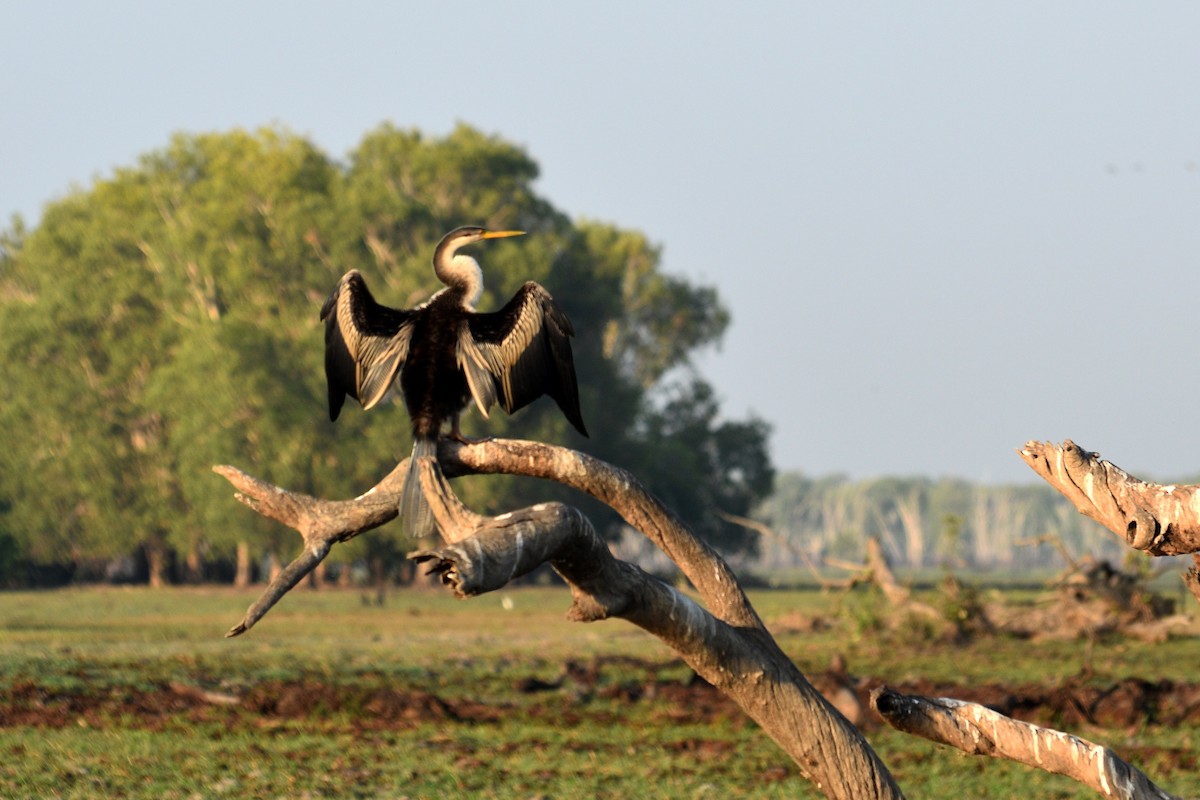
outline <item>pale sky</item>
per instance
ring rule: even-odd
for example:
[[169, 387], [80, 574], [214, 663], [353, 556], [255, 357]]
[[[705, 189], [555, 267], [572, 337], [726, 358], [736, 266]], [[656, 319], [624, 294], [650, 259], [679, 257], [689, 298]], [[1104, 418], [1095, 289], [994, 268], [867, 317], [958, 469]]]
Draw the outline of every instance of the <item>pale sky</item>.
[[989, 482], [1036, 481], [1014, 452], [1026, 439], [1074, 439], [1132, 472], [1161, 479], [1200, 474], [1200, 427], [1191, 416], [1200, 385], [1194, 312], [1200, 292], [1200, 3], [715, 3], [600, 3], [24, 2], [5, 3], [0, 59], [0, 215], [18, 212], [35, 223], [44, 204], [168, 142], [169, 134], [279, 124], [307, 136], [339, 160], [381, 121], [442, 136], [460, 120], [523, 146], [542, 168], [537, 190], [565, 213], [640, 230], [663, 248], [665, 270], [716, 285], [734, 317], [723, 347], [698, 359], [732, 417], [752, 411], [772, 423], [776, 466], [813, 474], [958, 476]]

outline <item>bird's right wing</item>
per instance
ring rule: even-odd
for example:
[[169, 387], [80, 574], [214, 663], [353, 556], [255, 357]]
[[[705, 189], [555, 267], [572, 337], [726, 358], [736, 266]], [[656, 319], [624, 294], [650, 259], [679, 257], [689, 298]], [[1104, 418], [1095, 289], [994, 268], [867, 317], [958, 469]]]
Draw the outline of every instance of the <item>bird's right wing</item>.
[[459, 334], [456, 352], [458, 363], [465, 373], [470, 391], [481, 412], [486, 416], [490, 405], [498, 401], [507, 413], [513, 413], [544, 394], [553, 398], [571, 424], [586, 437], [587, 433], [580, 411], [577, 383], [570, 340], [574, 333], [570, 320], [545, 289], [531, 280], [525, 284], [503, 308], [496, 312], [471, 314]]
[[415, 317], [412, 311], [392, 309], [375, 301], [358, 270], [350, 270], [342, 279], [323, 305], [320, 318], [326, 323], [325, 367], [328, 385], [330, 418], [336, 420], [347, 395], [356, 398], [366, 410], [379, 402], [394, 382], [407, 356]]

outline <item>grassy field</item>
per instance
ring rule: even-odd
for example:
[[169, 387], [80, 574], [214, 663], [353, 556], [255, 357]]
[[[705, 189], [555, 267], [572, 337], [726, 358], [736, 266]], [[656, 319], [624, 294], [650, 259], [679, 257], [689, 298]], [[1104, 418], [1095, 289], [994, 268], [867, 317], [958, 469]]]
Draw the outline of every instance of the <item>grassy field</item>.
[[[0, 593], [0, 795], [7, 798], [408, 797], [817, 797], [788, 758], [721, 696], [691, 682], [691, 672], [655, 640], [620, 620], [583, 626], [566, 622], [567, 590], [534, 587], [462, 602], [432, 590], [393, 594], [385, 607], [364, 605], [356, 591], [296, 591], [245, 636], [222, 638], [255, 595], [224, 589], [94, 589]], [[822, 673], [835, 653], [845, 656], [851, 673], [903, 684], [961, 687], [990, 683], [1052, 695], [1066, 687], [1110, 687], [1127, 678], [1195, 684], [1200, 640], [1178, 638], [1156, 646], [1124, 641], [1044, 643], [990, 637], [966, 645], [936, 644], [877, 632], [874, 604], [864, 597], [836, 599], [815, 592], [765, 591], [751, 596], [782, 645], [807, 673]], [[911, 797], [1092, 797], [1067, 779], [990, 759], [972, 758], [868, 724], [867, 735]], [[1104, 721], [1062, 717], [1061, 706], [1042, 721], [1106, 743], [1177, 794], [1200, 797], [1200, 707], [1171, 723], [1142, 714], [1136, 723], [1105, 727]]]

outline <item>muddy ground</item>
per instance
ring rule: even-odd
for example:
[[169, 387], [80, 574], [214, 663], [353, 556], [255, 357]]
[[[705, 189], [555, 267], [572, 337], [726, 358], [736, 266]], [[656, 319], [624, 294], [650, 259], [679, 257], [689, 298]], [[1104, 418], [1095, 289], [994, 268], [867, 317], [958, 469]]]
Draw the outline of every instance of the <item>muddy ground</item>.
[[[356, 728], [409, 728], [429, 721], [488, 722], [515, 715], [557, 719], [568, 725], [610, 713], [613, 706], [641, 704], [672, 722], [750, 724], [734, 703], [701, 679], [659, 679], [659, 672], [679, 665], [622, 661], [618, 680], [603, 660], [565, 663], [560, 677], [552, 680], [532, 676], [514, 681], [511, 692], [520, 700], [484, 702], [461, 696], [440, 696], [424, 691], [330, 683], [314, 679], [261, 682], [237, 693], [190, 684], [168, 683], [146, 689], [106, 688], [91, 692], [56, 692], [29, 680], [0, 690], [0, 726], [55, 727], [80, 724], [158, 729], [174, 719], [223, 719], [228, 724], [257, 724], [278, 719], [330, 721], [352, 717]], [[1200, 684], [1129, 679], [1113, 682], [1093, 682], [1082, 676], [1057, 685], [1013, 685], [998, 683], [959, 685], [922, 681], [888, 684], [902, 693], [949, 697], [981, 703], [1014, 718], [1076, 732], [1091, 726], [1112, 729], [1200, 724]], [[813, 683], [860, 727], [867, 731], [881, 724], [869, 708], [867, 697], [883, 680], [830, 672], [809, 676]], [[593, 704], [596, 699], [607, 700], [602, 709]]]

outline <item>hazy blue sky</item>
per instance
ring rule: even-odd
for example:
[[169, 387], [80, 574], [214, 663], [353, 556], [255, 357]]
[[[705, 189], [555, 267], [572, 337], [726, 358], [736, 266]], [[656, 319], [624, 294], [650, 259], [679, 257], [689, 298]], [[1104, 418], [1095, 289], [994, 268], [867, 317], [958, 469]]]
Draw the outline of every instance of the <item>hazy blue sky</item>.
[[955, 475], [994, 482], [1034, 480], [1013, 451], [1027, 439], [1075, 439], [1129, 470], [1163, 478], [1200, 473], [1200, 425], [1193, 414], [1200, 387], [1195, 314], [1200, 293], [1200, 3], [599, 3], [111, 2], [7, 2], [0, 43], [0, 211], [36, 219], [43, 204], [166, 143], [170, 134], [284, 123], [340, 158], [382, 120], [443, 135], [461, 120], [526, 147], [541, 166], [540, 193], [569, 214], [640, 229], [664, 248], [664, 269], [717, 285], [734, 316], [725, 344], [699, 362], [735, 417], [752, 410], [773, 423], [775, 462], [810, 473]]

